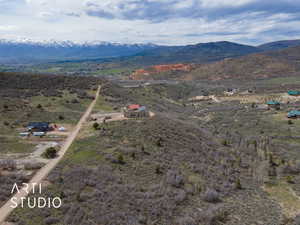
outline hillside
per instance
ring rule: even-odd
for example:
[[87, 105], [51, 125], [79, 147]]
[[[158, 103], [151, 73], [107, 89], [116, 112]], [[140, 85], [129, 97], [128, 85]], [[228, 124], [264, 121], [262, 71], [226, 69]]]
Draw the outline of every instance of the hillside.
[[236, 59], [225, 60], [211, 64], [200, 65], [199, 67], [190, 73], [183, 75], [180, 79], [188, 80], [203, 79], [207, 79], [216, 80], [237, 78], [242, 79], [250, 79], [265, 78], [287, 76], [291, 76], [300, 74], [299, 70], [294, 64], [290, 63], [284, 62], [275, 58], [263, 55], [254, 55], [243, 57]]
[[[148, 224], [165, 225], [251, 225], [255, 224], [274, 225], [297, 225], [296, 215], [300, 212], [297, 196], [300, 192], [299, 147], [299, 121], [295, 120], [291, 124], [285, 119], [286, 111], [299, 106], [299, 102], [283, 105], [280, 111], [251, 107], [252, 99], [270, 98], [287, 89], [281, 89], [280, 84], [262, 87], [262, 91], [248, 96], [236, 96], [226, 97], [222, 96], [223, 90], [234, 85], [244, 90], [254, 82], [237, 82], [233, 80], [228, 87], [224, 82], [221, 87], [214, 83], [192, 82], [180, 82], [176, 84], [162, 84], [131, 88], [124, 88], [109, 82], [102, 85], [97, 114], [104, 115], [109, 112], [117, 113], [127, 104], [137, 103], [147, 106], [155, 115], [149, 118], [130, 118], [119, 121], [108, 120], [95, 129], [94, 121], [87, 121], [76, 140], [56, 169], [51, 172], [45, 181], [47, 185], [42, 194], [29, 195], [31, 197], [61, 196], [64, 205], [59, 209], [51, 208], [37, 208], [31, 209], [27, 206], [17, 208], [7, 220], [12, 223], [28, 225], [71, 224], [83, 224], [87, 225], [100, 224], [144, 225]], [[223, 101], [218, 102], [212, 101], [188, 102], [189, 97], [199, 95], [203, 89], [215, 94]], [[249, 102], [238, 101], [234, 98], [242, 97]], [[270, 93], [266, 95], [265, 88], [270, 88]], [[103, 108], [111, 108], [104, 112]]]
[[193, 71], [194, 65], [192, 64], [169, 64], [165, 65], [156, 65], [143, 69], [139, 69], [135, 71], [131, 74], [129, 78], [133, 80], [145, 80], [150, 79], [148, 80], [154, 79], [158, 79], [162, 78], [163, 79], [165, 73], [169, 73], [176, 74], [182, 72], [190, 72], [192, 69]]
[[[2, 71], [23, 71], [24, 65], [20, 67], [13, 64], [26, 64], [26, 71], [41, 72], [40, 67], [47, 68], [46, 72], [57, 71], [58, 67], [63, 72], [71, 72], [68, 64], [77, 64], [75, 68], [71, 68], [72, 73], [89, 72], [98, 73], [92, 70], [97, 64], [114, 64], [118, 68], [123, 70], [129, 67], [134, 68], [149, 66], [159, 64], [196, 63], [209, 63], [219, 61], [228, 58], [234, 58], [255, 53], [266, 52], [273, 50], [278, 50], [293, 46], [299, 45], [299, 40], [274, 42], [265, 44], [257, 47], [224, 41], [217, 42], [201, 43], [192, 45], [174, 46], [162, 46], [150, 44], [119, 44], [98, 42], [94, 43], [77, 44], [69, 41], [59, 42], [38, 42], [26, 41], [18, 42], [14, 41], [0, 40], [0, 64], [9, 64], [13, 68], [1, 67]], [[79, 64], [86, 64], [82, 68]], [[88, 63], [89, 68], [85, 69]], [[38, 62], [38, 68], [36, 67]]]
[[258, 46], [257, 47], [265, 51], [276, 50], [278, 50], [291, 47], [300, 46], [300, 40], [283, 40], [285, 41], [280, 41], [268, 43]]
[[292, 63], [294, 63], [299, 66], [300, 58], [300, 46], [295, 46], [297, 47], [292, 47], [284, 49], [282, 49], [278, 51], [273, 51], [265, 52], [264, 55], [267, 55], [278, 59], [284, 61]]
[[125, 64], [133, 64], [143, 66], [148, 66], [156, 64], [162, 64], [185, 63], [205, 63], [217, 61], [221, 60], [226, 58], [237, 57], [253, 53], [260, 52], [261, 50], [257, 48], [251, 46], [228, 42], [222, 41], [224, 42], [218, 42], [202, 43], [193, 45], [170, 47], [158, 47], [154, 49], [147, 50], [132, 57], [125, 58], [121, 63]]
[[181, 78], [189, 80], [204, 78], [211, 79], [224, 79], [231, 78], [254, 79], [260, 78], [281, 77], [294, 76], [300, 74], [300, 68], [299, 64], [300, 56], [300, 47], [292, 47], [286, 49], [258, 54], [254, 54], [247, 56], [242, 57], [235, 59], [224, 60], [213, 64], [200, 65], [197, 69], [188, 74], [185, 75]]
[[174, 71], [169, 71], [169, 73], [162, 72], [150, 73], [146, 67], [146, 73], [141, 73], [137, 77], [137, 70], [131, 77], [138, 80], [147, 79], [145, 80], [158, 79], [165, 80], [169, 79], [190, 80], [196, 80], [203, 79], [216, 80], [237, 78], [240, 79], [250, 79], [293, 76], [300, 74], [300, 67], [299, 63], [300, 59], [300, 47], [292, 47], [286, 49], [261, 53], [252, 54], [236, 58], [229, 58], [213, 63], [195, 64], [190, 71], [183, 71], [174, 73]]

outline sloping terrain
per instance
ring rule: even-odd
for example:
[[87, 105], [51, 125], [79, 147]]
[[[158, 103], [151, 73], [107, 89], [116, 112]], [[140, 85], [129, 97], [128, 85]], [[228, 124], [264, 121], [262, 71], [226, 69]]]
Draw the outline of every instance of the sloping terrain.
[[[156, 65], [143, 69], [136, 70], [136, 71], [131, 74], [129, 78], [133, 80], [142, 80], [153, 79], [153, 76], [157, 75], [161, 75], [165, 73], [174, 73], [187, 72], [191, 71], [194, 67], [194, 65], [190, 64], [169, 64], [165, 65]], [[159, 76], [162, 77], [164, 76]]]
[[224, 60], [213, 64], [201, 65], [195, 70], [191, 74], [185, 75], [183, 79], [197, 79], [201, 78], [216, 79], [241, 78], [242, 79], [253, 79], [262, 78], [279, 77], [296, 76], [300, 74], [300, 47], [292, 47], [286, 49], [258, 54], [253, 54], [248, 56], [242, 57], [235, 59]]
[[123, 63], [139, 65], [144, 66], [158, 64], [188, 63], [205, 63], [218, 61], [224, 59], [224, 58], [237, 57], [257, 52], [261, 52], [262, 50], [258, 48], [250, 46], [229, 42], [224, 41], [222, 42], [218, 42], [202, 43], [193, 45], [170, 47], [160, 47], [153, 49], [149, 51], [145, 51], [132, 57], [125, 58]]
[[257, 47], [264, 50], [265, 51], [278, 50], [291, 47], [300, 46], [300, 40], [283, 40], [285, 41], [280, 41], [268, 43], [258, 46]]
[[[17, 71], [38, 73], [70, 75], [87, 75], [106, 76], [114, 78], [128, 77], [134, 71], [140, 69], [144, 69], [154, 65], [169, 64], [203, 64], [215, 62], [230, 58], [235, 58], [255, 53], [273, 54], [269, 51], [279, 50], [298, 45], [298, 40], [292, 41], [281, 41], [270, 44], [278, 47], [268, 48], [268, 44], [256, 47], [223, 41], [181, 46], [159, 46], [150, 44], [142, 45], [137, 44], [133, 45], [109, 44], [110, 43], [75, 45], [77, 44], [67, 42], [57, 43], [22, 43], [0, 42], [0, 63], [5, 64], [0, 66], [0, 71], [11, 72]], [[179, 75], [171, 73], [172, 79]], [[26, 64], [18, 64], [21, 62]]]
[[297, 47], [292, 47], [284, 49], [277, 51], [270, 51], [263, 53], [266, 55], [271, 56], [278, 59], [283, 61], [287, 63], [292, 63], [296, 64], [300, 69], [300, 64], [299, 66], [300, 60], [300, 46], [295, 46]]
[[[290, 125], [284, 117], [284, 112], [298, 106], [300, 102], [282, 106], [282, 111], [261, 110], [249, 103], [241, 103], [233, 99], [219, 102], [201, 102], [191, 104], [185, 100], [200, 91], [200, 86], [194, 86], [194, 82], [171, 85], [153, 85], [129, 89], [120, 87], [111, 83], [106, 83], [101, 91], [101, 106], [108, 105], [118, 110], [125, 105], [135, 103], [146, 105], [156, 116], [149, 118], [132, 119], [102, 124], [98, 129], [94, 129], [92, 121], [71, 147], [63, 161], [48, 177], [49, 186], [43, 191], [43, 196], [61, 196], [63, 200], [63, 207], [59, 209], [50, 208], [38, 209], [20, 208], [13, 212], [9, 220], [18, 224], [60, 224], [147, 225], [151, 224], [160, 225], [251, 225], [255, 224], [272, 225], [296, 225], [295, 214], [299, 209], [291, 196], [291, 192], [285, 192], [291, 189], [298, 194], [300, 172], [299, 167], [299, 120]], [[218, 87], [213, 83], [202, 87], [213, 87], [209, 91], [216, 89], [216, 93], [221, 93], [226, 86]], [[270, 94], [279, 91], [280, 84], [271, 87], [266, 85], [265, 88], [270, 88]], [[243, 84], [246, 89], [250, 84], [237, 81], [234, 85]], [[283, 196], [288, 196], [287, 201], [282, 204], [281, 200]], [[263, 95], [262, 91], [255, 94]], [[284, 208], [287, 204], [293, 206]]]
[[252, 55], [235, 59], [230, 59], [217, 62], [213, 64], [209, 64], [201, 65], [190, 73], [182, 76], [181, 79], [187, 80], [204, 79], [218, 80], [235, 78], [244, 79], [259, 79], [275, 77], [279, 77], [294, 76], [299, 74], [300, 72], [299, 68], [293, 63], [273, 57], [260, 54]]
[[234, 43], [225, 41], [219, 42], [202, 43], [193, 45], [179, 46], [160, 46], [149, 44], [139, 44], [127, 45], [106, 43], [104, 44], [83, 44], [81, 45], [67, 42], [57, 43], [19, 43], [4, 41], [0, 41], [0, 63], [5, 64], [41, 63], [66, 62], [82, 62], [94, 61], [97, 63], [102, 63], [107, 61], [121, 64], [122, 65], [148, 65], [170, 63], [190, 63], [195, 62], [200, 63], [217, 61], [229, 57], [236, 57], [262, 51], [261, 49], [251, 46]]
[[[46, 150], [41, 146], [47, 146], [47, 143], [54, 143], [58, 145], [65, 137], [65, 132], [57, 132], [55, 135], [51, 134], [44, 137], [22, 137], [18, 134], [25, 131], [26, 127], [29, 122], [51, 122], [63, 127], [70, 129], [75, 125], [94, 97], [94, 87], [103, 82], [102, 80], [91, 77], [82, 77], [50, 76], [34, 74], [6, 73], [0, 73], [0, 181], [0, 205], [7, 201], [11, 193], [12, 187], [14, 183], [18, 183], [27, 182], [38, 168], [44, 165], [36, 162], [35, 151], [41, 151], [38, 157]], [[10, 163], [10, 167], [5, 166]], [[31, 165], [38, 165], [37, 167]]]
[[160, 73], [160, 72], [144, 74], [140, 74], [137, 76], [132, 75], [132, 77], [138, 80], [148, 79], [149, 80], [153, 79], [164, 80], [170, 79], [187, 80], [197, 80], [201, 79], [220, 80], [236, 78], [241, 79], [262, 79], [274, 77], [285, 77], [296, 76], [300, 74], [300, 47], [293, 47], [277, 51], [273, 51], [262, 53], [252, 54], [236, 58], [225, 59], [214, 63], [200, 64], [195, 64], [189, 72], [181, 71], [175, 73], [171, 71], [171, 73]]

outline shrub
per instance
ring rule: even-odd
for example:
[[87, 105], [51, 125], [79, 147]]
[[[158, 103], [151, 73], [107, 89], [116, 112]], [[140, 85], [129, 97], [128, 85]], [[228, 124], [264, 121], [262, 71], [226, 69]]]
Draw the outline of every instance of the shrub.
[[163, 147], [163, 139], [161, 137], [157, 140], [156, 145], [159, 147]]
[[158, 174], [162, 174], [162, 171], [160, 165], [157, 165], [155, 169], [155, 173]]
[[237, 178], [235, 182], [235, 187], [236, 189], [241, 190], [242, 188], [241, 182], [239, 178]]
[[29, 162], [24, 164], [24, 169], [27, 170], [36, 170], [41, 169], [44, 165], [43, 163], [35, 162]]
[[37, 107], [37, 109], [42, 109], [43, 108], [41, 104], [38, 104]]
[[62, 115], [59, 115], [58, 119], [59, 117], [59, 120], [64, 120], [66, 118]]
[[183, 184], [184, 186], [184, 180], [182, 175], [180, 175], [178, 171], [170, 170], [169, 170], [166, 175], [166, 182], [171, 185], [178, 188], [182, 186]]
[[72, 99], [71, 102], [73, 104], [78, 104], [79, 102], [79, 100], [77, 99]]
[[8, 159], [4, 159], [6, 160], [1, 160], [0, 163], [0, 168], [6, 170], [15, 170], [17, 166], [16, 162], [14, 160]]
[[220, 198], [219, 193], [216, 191], [212, 189], [208, 189], [204, 194], [203, 199], [208, 202], [211, 203], [217, 203], [221, 201]]
[[100, 124], [96, 122], [93, 124], [93, 128], [96, 130], [98, 130], [100, 125], [98, 125]]
[[9, 126], [10, 125], [9, 122], [5, 121], [2, 123], [6, 126]]
[[223, 139], [221, 143], [223, 146], [228, 146], [229, 145], [229, 141], [225, 139]]
[[293, 124], [293, 121], [292, 120], [288, 120], [288, 124], [291, 125]]
[[125, 164], [125, 162], [124, 158], [122, 154], [119, 154], [118, 157], [118, 163], [121, 164]]
[[296, 225], [300, 224], [300, 214], [299, 214], [295, 217], [294, 221], [295, 219], [294, 223], [295, 221], [295, 225]]
[[46, 149], [45, 154], [44, 152], [43, 156], [48, 159], [52, 159], [56, 157], [57, 155], [57, 150], [53, 147], [49, 147], [51, 148]]
[[201, 213], [200, 218], [200, 220], [203, 224], [208, 225], [225, 224], [226, 221], [228, 216], [228, 212], [227, 212], [219, 207], [211, 207]]
[[45, 219], [44, 222], [46, 225], [50, 225], [59, 223], [59, 219], [53, 217], [49, 217]]
[[286, 179], [287, 182], [291, 184], [295, 184], [294, 177], [292, 176], [287, 176]]

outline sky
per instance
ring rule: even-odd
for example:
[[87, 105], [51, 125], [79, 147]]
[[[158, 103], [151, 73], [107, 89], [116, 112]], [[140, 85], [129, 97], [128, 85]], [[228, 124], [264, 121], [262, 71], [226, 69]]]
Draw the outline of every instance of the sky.
[[53, 40], [60, 41], [71, 41], [80, 43], [98, 41], [125, 43], [151, 43], [163, 45], [181, 45], [217, 41], [232, 41], [247, 44], [256, 45], [277, 40], [300, 39], [300, 0], [0, 0], [0, 39], [18, 40], [29, 39], [35, 41]]

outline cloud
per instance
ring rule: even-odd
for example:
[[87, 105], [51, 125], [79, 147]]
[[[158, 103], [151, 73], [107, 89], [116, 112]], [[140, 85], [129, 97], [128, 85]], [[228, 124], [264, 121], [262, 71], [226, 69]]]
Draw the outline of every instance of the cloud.
[[0, 12], [3, 14], [8, 14], [12, 12], [19, 7], [23, 5], [24, 1], [22, 0], [0, 0]]
[[285, 0], [266, 0], [262, 1], [258, 0], [188, 0], [184, 1], [180, 0], [166, 0], [162, 1], [156, 0], [89, 0], [84, 2], [84, 11], [91, 16], [97, 16], [101, 18], [135, 20], [148, 20], [153, 22], [162, 21], [175, 18], [204, 18], [208, 20], [212, 20], [232, 16], [249, 12], [264, 12], [265, 14], [278, 13], [298, 13], [300, 10], [300, 5], [297, 1]]
[[[0, 0], [0, 38], [16, 39], [23, 37], [39, 40], [47, 39], [68, 40], [79, 42], [99, 40], [104, 41], [133, 43], [150, 42], [161, 44], [175, 45], [224, 40], [231, 41], [237, 41], [250, 44], [255, 44], [279, 39], [300, 38], [300, 14], [300, 2], [295, 0], [183, 0], [54, 0]], [[11, 27], [7, 28], [7, 20]]]

